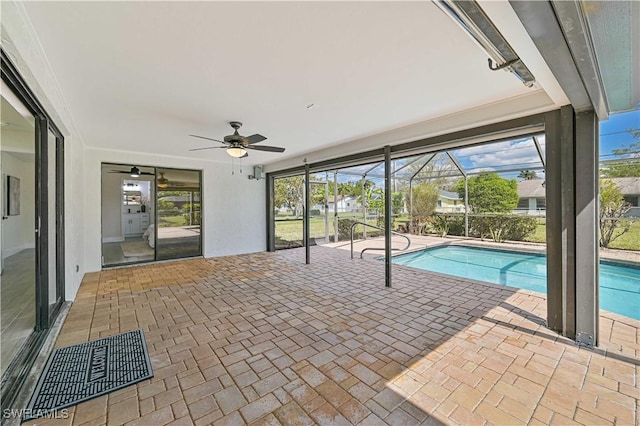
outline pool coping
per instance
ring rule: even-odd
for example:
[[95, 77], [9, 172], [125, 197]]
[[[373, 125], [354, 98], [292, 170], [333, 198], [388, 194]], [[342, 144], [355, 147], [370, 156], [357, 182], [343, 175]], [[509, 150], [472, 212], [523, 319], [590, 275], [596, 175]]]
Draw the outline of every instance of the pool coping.
[[[497, 251], [508, 252], [513, 251], [541, 256], [546, 256], [546, 250], [528, 250], [522, 246], [512, 250], [500, 247], [500, 248], [479, 242], [471, 241], [477, 243], [469, 245], [467, 240], [462, 241], [458, 240], [456, 241], [446, 241], [418, 248], [407, 250], [400, 253], [392, 254], [392, 258], [439, 247], [458, 246], [473, 248], [482, 248]], [[514, 293], [523, 292], [528, 295], [546, 299], [548, 294], [525, 289], [498, 284], [466, 277], [461, 277], [454, 275], [418, 268], [408, 265], [398, 264], [394, 263], [394, 266], [405, 267], [448, 278], [453, 277], [494, 288], [509, 289]], [[614, 312], [599, 308], [600, 314], [611, 319], [635, 326], [640, 320]], [[640, 263], [623, 260], [602, 259], [599, 261], [616, 266], [625, 266], [640, 270]], [[384, 256], [376, 256], [374, 260], [384, 260]]]

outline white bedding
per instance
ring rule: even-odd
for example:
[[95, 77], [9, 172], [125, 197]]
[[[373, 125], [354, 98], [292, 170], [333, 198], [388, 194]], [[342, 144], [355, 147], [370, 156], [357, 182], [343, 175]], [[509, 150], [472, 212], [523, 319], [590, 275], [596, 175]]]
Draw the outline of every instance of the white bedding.
[[146, 231], [144, 233], [142, 237], [143, 239], [147, 239], [150, 247], [153, 248], [155, 247], [155, 235], [154, 224], [150, 224]]

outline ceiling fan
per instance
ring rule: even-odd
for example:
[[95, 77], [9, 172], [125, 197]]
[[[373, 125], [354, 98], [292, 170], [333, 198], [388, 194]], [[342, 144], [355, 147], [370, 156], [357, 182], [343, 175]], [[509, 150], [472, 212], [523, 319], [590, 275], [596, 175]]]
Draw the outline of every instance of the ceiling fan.
[[160, 172], [160, 176], [157, 181], [157, 186], [160, 188], [165, 188], [169, 186], [169, 181], [168, 179], [164, 177], [164, 172]]
[[130, 171], [112, 170], [108, 173], [116, 173], [127, 174], [131, 176], [132, 177], [138, 177], [141, 175], [154, 175], [154, 173], [148, 172], [140, 172], [139, 168], [135, 166], [133, 166]]
[[195, 135], [188, 135], [190, 136], [222, 143], [227, 146], [216, 146], [192, 149], [190, 151], [204, 150], [209, 149], [224, 148], [229, 155], [236, 158], [243, 158], [248, 156], [247, 150], [254, 150], [281, 153], [285, 151], [285, 148], [259, 145], [259, 146], [253, 145], [268, 139], [260, 134], [255, 134], [247, 137], [242, 136], [238, 133], [238, 129], [242, 126], [242, 123], [237, 121], [231, 121], [229, 124], [235, 129], [234, 134], [226, 136], [221, 140]]

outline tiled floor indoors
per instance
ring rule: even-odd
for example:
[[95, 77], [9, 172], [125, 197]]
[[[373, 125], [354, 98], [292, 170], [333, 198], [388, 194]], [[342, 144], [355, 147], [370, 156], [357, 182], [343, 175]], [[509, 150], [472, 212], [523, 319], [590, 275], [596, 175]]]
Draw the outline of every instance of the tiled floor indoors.
[[155, 378], [73, 407], [67, 420], [43, 420], [37, 424], [239, 425], [247, 423], [269, 425], [338, 424], [390, 425], [489, 424], [607, 424], [628, 425], [639, 424], [639, 322], [605, 312], [601, 319], [601, 347], [595, 350], [579, 348], [544, 327], [545, 298], [532, 293], [394, 266], [394, 289], [384, 288], [383, 262], [349, 258], [349, 252], [321, 247], [312, 247], [312, 265], [305, 265], [303, 249], [210, 259], [200, 259], [104, 271], [86, 276], [56, 344], [65, 346], [137, 328], [145, 330]]

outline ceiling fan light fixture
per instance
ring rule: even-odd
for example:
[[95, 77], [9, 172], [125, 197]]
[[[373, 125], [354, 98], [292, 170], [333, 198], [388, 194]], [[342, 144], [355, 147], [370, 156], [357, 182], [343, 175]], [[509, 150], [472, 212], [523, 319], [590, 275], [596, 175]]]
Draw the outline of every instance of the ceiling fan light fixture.
[[157, 183], [157, 187], [160, 188], [164, 188], [168, 187], [169, 180], [168, 179], [164, 177], [164, 172], [160, 172], [160, 178], [158, 178]]
[[239, 158], [245, 155], [248, 152], [243, 147], [233, 146], [230, 147], [226, 149], [226, 151], [230, 156], [235, 158]]

